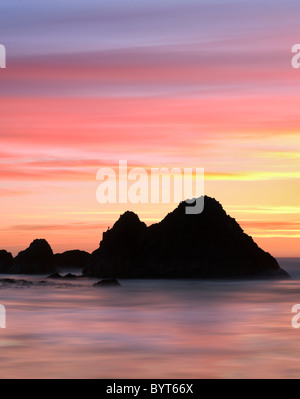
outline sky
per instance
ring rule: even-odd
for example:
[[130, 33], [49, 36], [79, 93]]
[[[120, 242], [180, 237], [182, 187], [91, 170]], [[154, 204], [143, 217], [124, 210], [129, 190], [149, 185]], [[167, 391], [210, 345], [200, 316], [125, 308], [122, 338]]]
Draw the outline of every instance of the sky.
[[300, 70], [291, 68], [292, 46], [300, 42], [299, 1], [257, 0], [110, 0], [60, 1], [42, 2], [38, 0], [0, 0], [0, 40], [7, 52], [6, 69], [0, 69], [0, 201], [1, 205], [0, 246], [16, 254], [36, 238], [46, 238], [55, 252], [78, 248], [91, 251], [98, 247], [102, 234], [127, 209], [137, 212], [148, 225], [158, 221], [174, 208], [176, 204], [99, 204], [96, 199], [97, 186], [96, 175], [100, 167], [117, 167], [120, 160], [127, 160], [129, 166], [152, 167], [205, 168], [205, 193], [219, 200], [225, 209], [262, 248], [279, 257], [300, 256], [300, 192], [299, 188], [300, 168]]

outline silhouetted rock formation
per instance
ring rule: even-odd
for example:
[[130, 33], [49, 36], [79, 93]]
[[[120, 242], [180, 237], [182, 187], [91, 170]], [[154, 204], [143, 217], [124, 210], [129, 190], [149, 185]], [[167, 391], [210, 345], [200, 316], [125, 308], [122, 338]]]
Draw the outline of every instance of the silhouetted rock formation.
[[121, 286], [121, 285], [118, 280], [114, 279], [105, 279], [98, 282], [93, 285], [95, 287], [104, 287], [117, 286]]
[[46, 278], [51, 279], [60, 279], [63, 277], [57, 272], [51, 274]]
[[81, 278], [85, 276], [79, 275], [75, 275], [71, 273], [69, 273], [63, 276], [57, 272], [51, 274], [46, 278], [51, 279], [70, 279]]
[[75, 275], [71, 273], [66, 274], [68, 275], [63, 276], [64, 279], [74, 279], [78, 277], [78, 276]]
[[0, 286], [3, 287], [10, 287], [12, 286], [20, 288], [29, 287], [30, 287], [34, 284], [32, 282], [21, 279], [21, 280], [6, 278], [4, 279], [0, 279]]
[[148, 227], [132, 212], [127, 212], [121, 216], [112, 228], [104, 233], [99, 249], [94, 251], [83, 273], [89, 276], [94, 276], [104, 278], [279, 278], [289, 278], [288, 274], [280, 268], [275, 258], [258, 247], [251, 237], [244, 233], [238, 223], [225, 212], [219, 202], [212, 198], [205, 196], [204, 209], [201, 214], [189, 215], [185, 214], [186, 203], [182, 202], [175, 210], [167, 215], [161, 222]]
[[54, 255], [55, 264], [57, 269], [70, 268], [79, 268], [82, 270], [83, 268], [87, 263], [90, 257], [90, 253], [84, 251], [76, 250], [70, 250], [72, 251], [67, 251], [63, 253]]
[[61, 287], [59, 288], [66, 287], [78, 287], [73, 284], [63, 283], [58, 283], [51, 281], [42, 280], [38, 281], [30, 281], [22, 279], [8, 278], [1, 278], [0, 281], [0, 287], [2, 288], [9, 287], [20, 288], [24, 288], [28, 287], [29, 288], [33, 286], [43, 287], [47, 286], [56, 287]]
[[54, 272], [55, 268], [53, 252], [50, 246], [45, 239], [38, 239], [33, 241], [27, 249], [19, 253], [14, 260], [11, 269], [10, 267], [9, 273], [14, 274], [40, 274]]
[[0, 273], [7, 273], [12, 265], [13, 261], [13, 257], [11, 253], [6, 251], [7, 250], [0, 250]]

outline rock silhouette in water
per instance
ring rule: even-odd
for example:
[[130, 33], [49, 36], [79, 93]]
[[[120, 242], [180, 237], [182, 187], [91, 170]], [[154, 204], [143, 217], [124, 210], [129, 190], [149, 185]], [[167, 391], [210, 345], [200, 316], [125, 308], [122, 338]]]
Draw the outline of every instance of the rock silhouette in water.
[[51, 274], [46, 278], [51, 279], [60, 279], [63, 277], [57, 272], [55, 272]]
[[9, 271], [12, 274], [35, 274], [50, 273], [55, 271], [55, 268], [53, 252], [50, 246], [46, 240], [42, 239], [38, 239], [33, 241], [27, 249], [19, 253], [14, 260], [12, 266]]
[[13, 262], [13, 257], [11, 253], [6, 251], [7, 250], [0, 250], [0, 273], [7, 273], [11, 267]]
[[87, 275], [104, 278], [276, 278], [280, 279], [290, 277], [287, 273], [280, 268], [275, 258], [257, 246], [251, 237], [245, 234], [237, 222], [226, 213], [219, 202], [212, 198], [205, 196], [204, 201], [204, 209], [202, 213], [193, 215], [186, 215], [185, 210], [187, 203], [183, 202], [160, 222], [149, 227], [139, 220], [138, 216], [132, 212], [127, 212], [122, 215], [112, 228], [104, 233], [99, 249], [93, 252], [88, 263], [82, 272]]
[[59, 254], [55, 254], [54, 256], [55, 264], [57, 269], [70, 268], [79, 268], [82, 270], [83, 268], [87, 263], [90, 256], [90, 253], [84, 251], [76, 250], [72, 250]]
[[22, 279], [18, 280], [14, 279], [6, 278], [4, 279], [0, 279], [0, 286], [2, 287], [6, 287], [13, 286], [22, 288], [25, 287], [31, 287], [33, 284], [33, 282], [27, 281]]
[[98, 282], [93, 285], [95, 287], [120, 287], [121, 285], [118, 280], [114, 279], [105, 279]]
[[77, 276], [71, 273], [66, 274], [68, 275], [63, 276], [64, 279], [74, 279], [80, 276]]

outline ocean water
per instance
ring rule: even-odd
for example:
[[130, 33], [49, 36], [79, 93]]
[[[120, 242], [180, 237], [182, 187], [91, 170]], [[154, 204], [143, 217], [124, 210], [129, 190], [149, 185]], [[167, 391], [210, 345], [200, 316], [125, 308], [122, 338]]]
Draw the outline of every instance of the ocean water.
[[300, 378], [300, 329], [293, 329], [291, 323], [293, 305], [300, 303], [300, 262], [282, 259], [279, 263], [289, 271], [294, 279], [289, 281], [262, 281], [240, 282], [153, 280], [119, 280], [123, 287], [93, 287], [94, 279], [82, 279], [58, 281], [48, 280], [45, 286], [36, 284], [42, 277], [17, 276], [35, 283], [30, 287], [0, 287], [0, 303], [6, 307], [6, 329], [0, 329], [0, 378], [280, 378]]

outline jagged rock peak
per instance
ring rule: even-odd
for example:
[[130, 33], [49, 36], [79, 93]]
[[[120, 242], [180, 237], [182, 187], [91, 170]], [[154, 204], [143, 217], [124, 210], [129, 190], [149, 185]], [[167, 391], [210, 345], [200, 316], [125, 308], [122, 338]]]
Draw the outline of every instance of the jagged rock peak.
[[53, 272], [55, 271], [54, 257], [53, 252], [51, 247], [45, 239], [37, 239], [32, 242], [28, 248], [18, 254], [14, 260], [12, 266], [9, 271], [9, 273], [14, 274], [39, 274]]
[[127, 228], [131, 226], [136, 225], [144, 224], [139, 218], [139, 216], [135, 213], [131, 211], [126, 211], [126, 212], [122, 214], [112, 228], [124, 226]]
[[27, 250], [37, 251], [38, 252], [42, 252], [46, 253], [46, 252], [50, 255], [52, 254], [53, 256], [53, 252], [51, 247], [48, 242], [44, 239], [35, 239], [30, 245], [28, 249]]
[[257, 246], [251, 237], [245, 233], [236, 221], [226, 213], [221, 204], [212, 197], [204, 196], [204, 210], [198, 214], [187, 214], [184, 209], [190, 203], [182, 202], [160, 222], [147, 227], [133, 212], [125, 212], [109, 231], [105, 233], [99, 249], [93, 252], [89, 261], [83, 271], [85, 275], [107, 278], [266, 278], [288, 278], [288, 274], [281, 270], [275, 258]]

